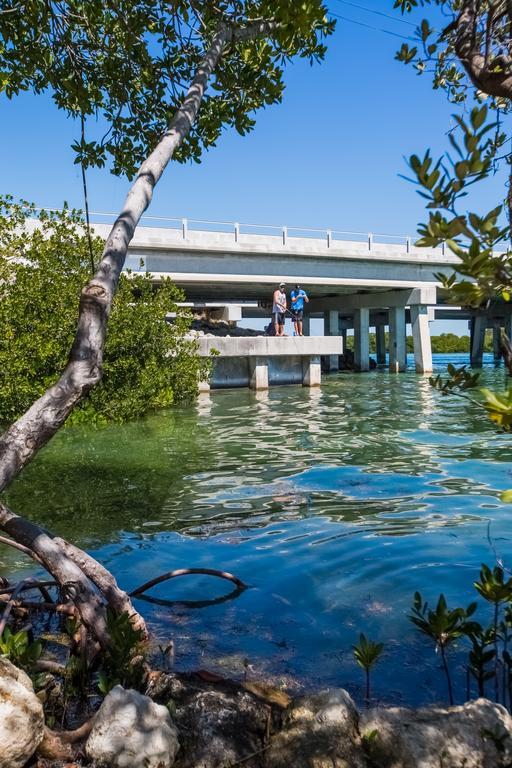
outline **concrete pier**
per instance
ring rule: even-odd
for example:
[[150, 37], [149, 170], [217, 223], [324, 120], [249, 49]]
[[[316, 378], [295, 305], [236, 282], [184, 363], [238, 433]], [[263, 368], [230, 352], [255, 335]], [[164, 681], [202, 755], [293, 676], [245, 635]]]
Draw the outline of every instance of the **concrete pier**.
[[[339, 312], [336, 310], [329, 310], [324, 313], [324, 336], [335, 336], [339, 337], [340, 330], [339, 325]], [[331, 372], [339, 370], [339, 357], [343, 352], [343, 345], [341, 342], [338, 354], [329, 356], [326, 358], [328, 370]]]
[[413, 305], [410, 309], [414, 350], [415, 368], [417, 373], [431, 373], [433, 369], [430, 335], [428, 323], [428, 307], [421, 305]]
[[369, 370], [369, 308], [357, 308], [354, 312], [354, 370], [362, 372]]
[[494, 362], [499, 362], [501, 358], [501, 329], [500, 325], [494, 324], [493, 327], [493, 352]]
[[376, 356], [378, 365], [385, 365], [386, 361], [386, 355], [385, 332], [385, 325], [380, 324], [375, 327], [376, 339]]
[[213, 351], [219, 354], [213, 357], [213, 368], [210, 384], [201, 382], [200, 391], [207, 391], [211, 388], [249, 387], [257, 391], [265, 390], [273, 385], [302, 383], [305, 387], [316, 387], [321, 385], [321, 356], [338, 356], [342, 341], [340, 336], [324, 337], [199, 337], [198, 342], [200, 356], [209, 358]]
[[268, 359], [264, 357], [248, 357], [249, 371], [249, 385], [251, 389], [258, 390], [263, 390], [268, 389], [269, 385], [268, 364]]
[[312, 387], [321, 386], [321, 362], [319, 356], [302, 357], [303, 373], [303, 381], [302, 379], [303, 386]]
[[389, 371], [395, 373], [406, 371], [406, 332], [405, 311], [405, 307], [391, 307], [389, 310]]
[[484, 350], [485, 332], [487, 324], [487, 320], [485, 316], [481, 315], [476, 315], [472, 321], [471, 347], [470, 356], [470, 363], [472, 367], [482, 367], [483, 354]]

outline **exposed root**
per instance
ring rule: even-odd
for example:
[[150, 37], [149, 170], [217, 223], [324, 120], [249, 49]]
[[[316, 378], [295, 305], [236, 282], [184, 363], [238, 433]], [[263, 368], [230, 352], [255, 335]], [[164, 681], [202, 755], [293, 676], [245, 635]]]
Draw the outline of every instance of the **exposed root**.
[[49, 587], [58, 586], [58, 583], [55, 581], [39, 581], [31, 579], [26, 579], [16, 584], [7, 584], [2, 586], [1, 589], [2, 594], [11, 593], [19, 590], [17, 589], [21, 586], [21, 592], [26, 591], [34, 589], [40, 589], [44, 587]]
[[209, 575], [227, 580], [235, 584], [239, 590], [244, 590], [248, 588], [247, 585], [231, 573], [214, 569], [202, 568], [189, 568], [187, 569], [177, 569], [166, 573], [147, 582], [129, 593], [129, 597], [136, 597], [141, 595], [154, 586], [170, 579], [188, 575]]
[[18, 550], [22, 552], [37, 562], [43, 565], [42, 561], [34, 551], [20, 543], [10, 538], [6, 537], [0, 535], [0, 542]]
[[[77, 612], [75, 607], [70, 603], [58, 604], [53, 602], [35, 601], [29, 601], [22, 599], [18, 600], [12, 600], [12, 605], [13, 609], [23, 609], [25, 610], [53, 612], [59, 613], [71, 616], [76, 616]], [[0, 595], [0, 603], [3, 602], [5, 603], [12, 599], [4, 595]]]
[[0, 636], [2, 636], [6, 626], [9, 616], [14, 605], [16, 601], [17, 596], [22, 592], [24, 586], [29, 581], [26, 579], [21, 582], [19, 582], [13, 590], [11, 595], [7, 601], [2, 616], [0, 620]]
[[52, 660], [46, 659], [40, 659], [36, 661], [35, 660], [34, 665], [35, 669], [42, 672], [48, 672], [55, 675], [62, 677], [66, 677], [66, 667], [58, 662]]
[[91, 718], [77, 729], [72, 731], [54, 731], [45, 726], [43, 739], [37, 750], [37, 754], [42, 757], [51, 760], [71, 760], [75, 759], [78, 750], [76, 745], [85, 740], [91, 732], [93, 723], [93, 718]]
[[[108, 647], [109, 640], [105, 620], [105, 610], [108, 605], [117, 615], [128, 614], [134, 628], [142, 631], [147, 640], [148, 636], [144, 618], [134, 609], [130, 598], [151, 599], [144, 594], [153, 587], [171, 579], [189, 575], [207, 575], [226, 580], [235, 585], [236, 590], [229, 598], [235, 597], [247, 588], [246, 584], [229, 572], [207, 568], [189, 568], [177, 569], [163, 574], [143, 584], [128, 594], [119, 587], [113, 575], [92, 557], [63, 539], [51, 536], [37, 526], [15, 515], [0, 504], [0, 523], [14, 535], [22, 539], [24, 543], [0, 536], [0, 541], [21, 551], [42, 565], [53, 576], [55, 580], [26, 579], [16, 584], [3, 583], [0, 587], [0, 603], [6, 604], [0, 622], [0, 636], [3, 631], [12, 610], [38, 610], [73, 615], [78, 612], [82, 621], [92, 637], [97, 640], [104, 649]], [[24, 600], [23, 593], [37, 588], [41, 593], [43, 601]], [[53, 601], [49, 591], [53, 587], [59, 587], [64, 602]], [[208, 605], [213, 601], [199, 601], [193, 607]]]
[[135, 630], [141, 630], [146, 638], [148, 637], [147, 629], [143, 617], [134, 609], [129, 596], [126, 592], [120, 589], [114, 576], [103, 566], [99, 562], [82, 550], [63, 539], [57, 537], [55, 540], [63, 551], [98, 588], [113, 611], [118, 614], [127, 613]]

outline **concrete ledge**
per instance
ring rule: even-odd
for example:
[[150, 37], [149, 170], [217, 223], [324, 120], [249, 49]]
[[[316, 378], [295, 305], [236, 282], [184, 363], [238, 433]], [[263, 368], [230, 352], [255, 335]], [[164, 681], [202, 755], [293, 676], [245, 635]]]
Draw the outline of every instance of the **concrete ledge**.
[[201, 337], [197, 340], [199, 345], [199, 355], [205, 357], [210, 355], [214, 349], [223, 357], [282, 357], [321, 356], [338, 355], [342, 353], [342, 336], [316, 337], [262, 337]]

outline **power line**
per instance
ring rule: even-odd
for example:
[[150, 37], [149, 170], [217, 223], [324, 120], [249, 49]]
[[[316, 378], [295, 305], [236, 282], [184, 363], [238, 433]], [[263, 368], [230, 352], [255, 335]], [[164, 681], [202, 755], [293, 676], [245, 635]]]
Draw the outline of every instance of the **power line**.
[[338, 14], [334, 12], [330, 11], [330, 16], [351, 23], [376, 31], [383, 33], [405, 40], [415, 42], [415, 40], [413, 37], [402, 35], [386, 29], [378, 27]]
[[414, 27], [418, 26], [414, 23], [399, 17], [398, 14], [394, 15], [390, 14], [352, 2], [349, 0], [336, 0], [345, 5], [351, 6], [363, 11], [384, 17], [392, 20], [396, 22], [402, 23]]

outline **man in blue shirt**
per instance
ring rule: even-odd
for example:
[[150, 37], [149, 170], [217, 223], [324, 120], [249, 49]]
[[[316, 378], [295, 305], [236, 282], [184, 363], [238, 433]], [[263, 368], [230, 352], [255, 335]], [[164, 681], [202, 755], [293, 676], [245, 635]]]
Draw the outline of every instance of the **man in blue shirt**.
[[295, 336], [303, 336], [302, 327], [302, 322], [304, 310], [304, 301], [308, 304], [309, 299], [306, 293], [298, 283], [291, 292], [291, 310], [295, 317], [294, 320]]

